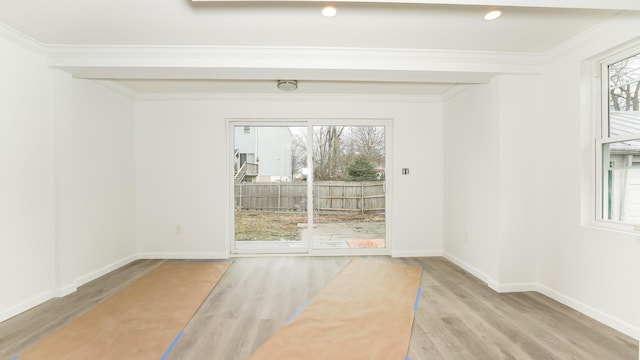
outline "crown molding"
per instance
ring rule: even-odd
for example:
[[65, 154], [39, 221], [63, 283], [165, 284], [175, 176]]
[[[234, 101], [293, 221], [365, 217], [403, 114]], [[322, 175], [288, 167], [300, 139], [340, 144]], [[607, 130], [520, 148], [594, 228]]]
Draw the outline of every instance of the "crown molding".
[[441, 96], [431, 95], [399, 95], [377, 94], [364, 95], [350, 94], [241, 94], [228, 94], [198, 93], [138, 93], [135, 97], [135, 101], [200, 101], [223, 102], [258, 102], [262, 101], [269, 102], [346, 102], [350, 103], [357, 102], [373, 102], [378, 103], [382, 102], [401, 103], [439, 103], [443, 100]]
[[461, 84], [455, 86], [448, 90], [443, 94], [442, 95], [442, 99], [443, 101], [447, 101], [452, 98], [462, 93], [471, 87], [472, 85], [465, 84]]
[[[543, 64], [548, 64], [552, 63], [593, 44], [595, 39], [600, 38], [603, 33], [609, 33], [606, 28], [610, 27], [619, 28], [621, 24], [628, 23], [630, 29], [638, 29], [638, 24], [640, 21], [640, 13], [627, 11], [620, 11], [603, 21], [578, 34], [574, 37], [551, 49], [545, 52], [541, 58]], [[620, 42], [625, 42], [624, 35], [624, 31], [620, 37]], [[611, 43], [608, 48], [616, 46], [618, 44]], [[636, 32], [636, 39], [640, 32]]]
[[121, 46], [109, 45], [46, 45], [47, 53], [51, 58], [53, 63], [72, 63], [76, 61], [95, 59], [102, 59], [110, 61], [121, 59], [155, 60], [158, 65], [177, 60], [184, 60], [199, 61], [207, 64], [213, 57], [216, 65], [224, 65], [231, 60], [256, 61], [255, 56], [265, 56], [264, 62], [287, 62], [294, 58], [314, 60], [318, 63], [324, 63], [329, 59], [331, 64], [342, 64], [341, 58], [350, 58], [369, 61], [373, 60], [386, 61], [399, 57], [414, 61], [445, 62], [457, 61], [466, 63], [507, 64], [514, 64], [526, 66], [539, 65], [542, 59], [542, 53], [465, 50], [433, 49], [371, 48], [359, 48], [283, 46], [175, 46], [125, 45]]
[[46, 55], [47, 46], [40, 42], [12, 28], [7, 25], [0, 22], [0, 36], [11, 41], [16, 44], [41, 55]]
[[109, 80], [101, 80], [94, 80], [99, 84], [120, 94], [131, 100], [136, 100], [137, 92], [115, 81]]
[[185, 65], [193, 67], [225, 67], [244, 68], [258, 65], [270, 68], [284, 68], [299, 67], [301, 63], [313, 67], [342, 69], [386, 66], [402, 61], [402, 70], [413, 69], [423, 69], [425, 63], [434, 65], [436, 69], [441, 68], [445, 69], [456, 64], [474, 64], [480, 66], [482, 70], [498, 65], [504, 66], [519, 72], [537, 72], [543, 59], [540, 53], [478, 51], [430, 49], [350, 48], [294, 47], [204, 46], [160, 46], [50, 45], [46, 47], [51, 66], [58, 67], [85, 66], [111, 66], [140, 65], [157, 67]]

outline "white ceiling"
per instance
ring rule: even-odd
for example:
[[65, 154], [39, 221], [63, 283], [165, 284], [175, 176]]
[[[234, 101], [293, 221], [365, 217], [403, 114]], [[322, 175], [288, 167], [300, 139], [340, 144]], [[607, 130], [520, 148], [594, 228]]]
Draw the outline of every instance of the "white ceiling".
[[[52, 49], [58, 49], [60, 45], [72, 45], [63, 48], [76, 51], [86, 45], [106, 51], [115, 47], [120, 51], [164, 47], [176, 51], [198, 47], [215, 48], [255, 48], [274, 47], [292, 49], [370, 49], [430, 51], [521, 53], [545, 53], [617, 13], [619, 8], [624, 8], [625, 0], [610, 0], [611, 9], [590, 5], [581, 10], [577, 0], [554, 0], [555, 8], [532, 7], [541, 1], [529, 0], [501, 0], [503, 2], [530, 6], [502, 6], [503, 16], [492, 23], [482, 19], [485, 10], [496, 7], [489, 5], [464, 5], [377, 3], [337, 3], [338, 14], [333, 18], [324, 18], [320, 12], [323, 2], [195, 2], [188, 0], [55, 0], [32, 0], [28, 1], [0, 0], [0, 22]], [[145, 66], [138, 64], [128, 73], [106, 71], [107, 66], [87, 66], [75, 61], [76, 76], [129, 78], [121, 84], [139, 92], [268, 92], [276, 88], [265, 73], [249, 78], [232, 76], [230, 72], [218, 71], [209, 76], [188, 74], [188, 70], [167, 72], [166, 81], [161, 72], [145, 73]], [[460, 80], [447, 80], [449, 85], [442, 84], [442, 79], [416, 76], [416, 82], [404, 77], [370, 78], [372, 82], [352, 77], [319, 76], [307, 78], [307, 91], [341, 93], [376, 93], [441, 94]], [[287, 71], [280, 71], [276, 76], [286, 75]], [[321, 70], [321, 64], [310, 70]], [[260, 67], [250, 67], [257, 73]], [[479, 0], [471, 3], [490, 3]], [[584, 1], [585, 4], [602, 2]]]
[[81, 0], [31, 0], [27, 1], [4, 1], [10, 5], [0, 5], [0, 21], [46, 44], [135, 45], [209, 45], [338, 47], [428, 49], [445, 49], [542, 52], [553, 47], [611, 15], [613, 11], [601, 10], [526, 8], [505, 8], [503, 18], [493, 22], [484, 21], [483, 16], [487, 7], [395, 4], [347, 3], [337, 5], [338, 15], [332, 18], [324, 18], [320, 13], [321, 3], [196, 3], [186, 0]]

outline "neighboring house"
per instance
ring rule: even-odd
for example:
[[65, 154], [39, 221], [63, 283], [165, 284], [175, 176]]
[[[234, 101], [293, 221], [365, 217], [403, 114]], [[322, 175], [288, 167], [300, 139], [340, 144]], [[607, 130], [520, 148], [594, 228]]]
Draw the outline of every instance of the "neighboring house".
[[235, 151], [234, 170], [237, 182], [244, 181], [278, 181], [287, 182], [292, 180], [292, 160], [291, 154], [293, 134], [288, 127], [267, 127], [235, 126]]
[[[602, 180], [608, 185], [609, 197], [609, 203], [605, 204], [604, 215], [611, 220], [640, 224], [640, 141], [627, 141], [612, 143], [609, 147], [608, 163], [602, 164], [608, 167], [607, 178]], [[640, 132], [640, 111], [618, 111], [610, 113], [610, 136], [615, 136]]]

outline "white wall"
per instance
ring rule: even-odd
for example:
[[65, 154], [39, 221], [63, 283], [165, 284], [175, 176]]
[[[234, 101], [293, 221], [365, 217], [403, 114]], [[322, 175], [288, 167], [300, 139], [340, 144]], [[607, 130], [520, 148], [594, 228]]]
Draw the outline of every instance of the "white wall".
[[528, 288], [535, 282], [536, 270], [535, 252], [536, 240], [530, 229], [535, 229], [538, 203], [535, 192], [538, 178], [537, 163], [537, 143], [535, 137], [538, 122], [539, 94], [539, 75], [498, 75], [487, 84], [474, 85], [446, 99], [444, 104], [445, 144], [444, 226], [445, 232], [444, 250], [448, 257], [489, 284], [493, 288], [499, 291], [513, 291]]
[[122, 265], [135, 257], [133, 118], [133, 102], [92, 81], [72, 79], [68, 74], [48, 68], [37, 47], [18, 37], [0, 35], [0, 100], [0, 226], [0, 322], [51, 298], [74, 291], [75, 287]]
[[498, 265], [497, 261], [499, 220], [498, 215], [500, 196], [499, 185], [499, 128], [498, 119], [493, 113], [492, 88], [489, 83], [470, 87], [444, 102], [444, 250], [448, 256], [485, 281], [498, 278]]
[[51, 119], [49, 115], [51, 104], [50, 72], [45, 66], [45, 58], [31, 50], [0, 36], [0, 228], [0, 321], [47, 299], [52, 294], [53, 278], [53, 230], [51, 158]]
[[557, 49], [549, 56], [555, 58], [542, 76], [497, 76], [488, 84], [474, 86], [446, 100], [444, 105], [445, 151], [444, 249], [447, 256], [484, 280], [498, 291], [537, 290], [638, 339], [640, 312], [640, 236], [591, 227], [593, 191], [589, 184], [593, 175], [593, 122], [591, 90], [586, 84], [591, 84], [590, 64], [584, 61], [640, 35], [640, 16], [625, 14], [586, 33], [564, 48]]
[[537, 236], [539, 244], [538, 261], [538, 280], [544, 292], [635, 337], [639, 338], [640, 304], [640, 237], [633, 235], [592, 228], [587, 222], [591, 220], [593, 192], [589, 185], [592, 174], [593, 148], [591, 102], [589, 89], [580, 87], [584, 83], [589, 84], [591, 80], [589, 74], [581, 74], [581, 62], [640, 35], [640, 16], [627, 14], [586, 34], [570, 51], [561, 52], [556, 60], [548, 67], [543, 84], [544, 114], [540, 117], [539, 150], [539, 161], [541, 165], [538, 198], [541, 210]]
[[[179, 256], [190, 257], [228, 256], [228, 235], [224, 232], [229, 224], [228, 209], [224, 205], [229, 195], [227, 164], [226, 118], [336, 118], [356, 119], [393, 118], [393, 177], [391, 205], [393, 253], [398, 256], [442, 253], [442, 117], [440, 102], [384, 101], [380, 97], [370, 101], [342, 99], [336, 95], [335, 99], [302, 97], [283, 100], [280, 96], [241, 100], [222, 99], [196, 101], [154, 100], [136, 102], [136, 193], [138, 250], [142, 256], [153, 257]], [[399, 175], [401, 167], [410, 167], [411, 173], [407, 176]], [[182, 233], [175, 232], [178, 224]]]
[[527, 290], [536, 279], [536, 257], [531, 255], [536, 253], [538, 240], [534, 231], [536, 227], [539, 204], [537, 192], [540, 172], [537, 157], [539, 145], [536, 136], [539, 122], [540, 94], [540, 75], [499, 75], [490, 82], [493, 89], [493, 107], [498, 117], [499, 179], [497, 184], [500, 192], [498, 213], [499, 225], [499, 272], [496, 290], [503, 291]]
[[[386, 171], [386, 176], [393, 172], [393, 183], [391, 197], [392, 225], [393, 256], [434, 256], [442, 254], [443, 244], [443, 176], [444, 160], [443, 153], [444, 145], [442, 104], [439, 102], [423, 104], [373, 104], [365, 105], [376, 111], [393, 111], [388, 116], [394, 119], [393, 126], [393, 168]], [[404, 167], [411, 169], [409, 175], [399, 175]]]
[[134, 136], [133, 101], [91, 80], [71, 79], [70, 118], [60, 120], [69, 123], [56, 135], [67, 151], [56, 153], [56, 161], [65, 179], [58, 183], [58, 224], [60, 271], [60, 286], [73, 288], [118, 267], [135, 258], [135, 225]]

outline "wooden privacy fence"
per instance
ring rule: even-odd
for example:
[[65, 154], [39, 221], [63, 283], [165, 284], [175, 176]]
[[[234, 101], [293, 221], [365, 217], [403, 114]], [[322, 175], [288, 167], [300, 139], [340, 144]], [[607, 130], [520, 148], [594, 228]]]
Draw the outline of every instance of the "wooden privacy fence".
[[[385, 210], [384, 181], [359, 182], [337, 181], [326, 182], [315, 182], [313, 186], [314, 210], [330, 212], [369, 212], [376, 211], [380, 212]], [[307, 183], [303, 181], [290, 183], [268, 182], [247, 182], [235, 184], [235, 208], [242, 210], [277, 211], [307, 211]]]

